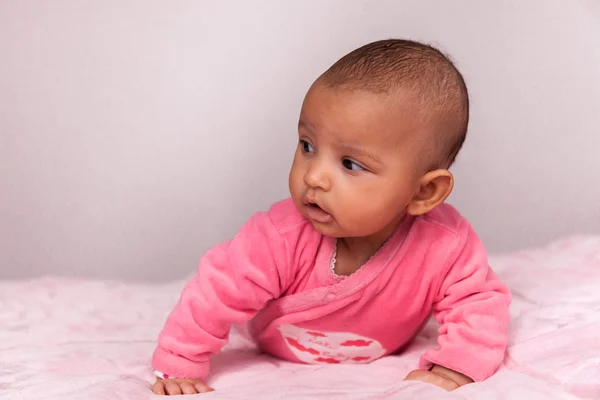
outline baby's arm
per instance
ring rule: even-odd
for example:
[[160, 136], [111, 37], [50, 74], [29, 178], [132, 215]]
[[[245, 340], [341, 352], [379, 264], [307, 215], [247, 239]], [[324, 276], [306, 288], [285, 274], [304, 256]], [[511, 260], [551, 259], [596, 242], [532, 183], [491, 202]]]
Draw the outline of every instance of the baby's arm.
[[231, 325], [248, 321], [271, 299], [279, 296], [282, 289], [279, 271], [283, 270], [286, 260], [282, 239], [273, 226], [267, 214], [259, 213], [243, 226], [235, 238], [208, 251], [201, 260], [196, 274], [186, 285], [176, 306], [169, 316], [158, 340], [158, 345], [153, 355], [152, 364], [154, 369], [167, 374], [169, 382], [185, 379], [192, 380], [192, 387], [196, 383], [205, 381], [209, 372], [209, 355], [218, 353], [226, 343]]
[[421, 371], [409, 374], [408, 379], [413, 375], [433, 373], [456, 383], [458, 387], [473, 381], [482, 381], [494, 374], [502, 362], [508, 339], [508, 334], [510, 294], [508, 289], [496, 276], [488, 264], [485, 249], [469, 225], [465, 222], [463, 229], [464, 238], [460, 253], [441, 282], [434, 307], [435, 318], [441, 323], [438, 340], [439, 348], [427, 350], [421, 359]]

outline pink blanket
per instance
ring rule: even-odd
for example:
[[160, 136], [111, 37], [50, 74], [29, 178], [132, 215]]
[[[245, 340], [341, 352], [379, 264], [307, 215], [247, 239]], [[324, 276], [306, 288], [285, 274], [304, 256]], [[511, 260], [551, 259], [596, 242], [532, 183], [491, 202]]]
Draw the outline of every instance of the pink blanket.
[[[217, 392], [195, 396], [205, 399], [367, 399], [555, 399], [600, 398], [600, 237], [576, 237], [556, 242], [546, 248], [491, 258], [492, 265], [513, 291], [511, 341], [504, 367], [488, 381], [466, 386], [450, 394], [425, 384], [402, 381], [403, 376], [416, 366], [419, 354], [435, 342], [435, 325], [428, 326], [409, 350], [401, 356], [389, 357], [368, 365], [309, 366], [289, 363], [258, 354], [250, 342], [236, 331], [232, 332], [227, 351], [214, 358], [214, 373], [210, 382]], [[112, 282], [49, 278], [23, 282], [0, 282], [0, 399], [125, 399], [132, 400], [154, 398], [148, 388], [153, 379], [148, 364], [157, 334], [167, 314], [176, 300], [183, 282], [161, 285], [141, 285]]]

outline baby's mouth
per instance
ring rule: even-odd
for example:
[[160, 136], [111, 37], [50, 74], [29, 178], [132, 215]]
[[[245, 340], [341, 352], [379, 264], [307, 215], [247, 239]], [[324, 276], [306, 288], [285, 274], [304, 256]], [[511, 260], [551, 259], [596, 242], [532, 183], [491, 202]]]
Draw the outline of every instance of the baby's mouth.
[[318, 204], [309, 202], [308, 204], [307, 202], [307, 206], [311, 208], [322, 210], [322, 209]]
[[309, 202], [305, 205], [308, 218], [316, 222], [323, 223], [327, 223], [333, 220], [333, 216], [323, 209], [316, 203]]

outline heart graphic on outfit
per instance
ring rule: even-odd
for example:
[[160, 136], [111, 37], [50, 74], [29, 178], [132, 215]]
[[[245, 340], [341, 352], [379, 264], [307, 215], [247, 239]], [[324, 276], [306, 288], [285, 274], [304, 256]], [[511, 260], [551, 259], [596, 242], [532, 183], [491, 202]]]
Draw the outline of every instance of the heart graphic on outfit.
[[302, 362], [312, 364], [367, 363], [379, 358], [385, 354], [386, 350], [378, 341], [352, 333], [342, 332], [326, 332], [315, 330], [308, 330], [292, 325], [282, 325], [277, 328], [282, 334], [285, 342], [292, 353]]

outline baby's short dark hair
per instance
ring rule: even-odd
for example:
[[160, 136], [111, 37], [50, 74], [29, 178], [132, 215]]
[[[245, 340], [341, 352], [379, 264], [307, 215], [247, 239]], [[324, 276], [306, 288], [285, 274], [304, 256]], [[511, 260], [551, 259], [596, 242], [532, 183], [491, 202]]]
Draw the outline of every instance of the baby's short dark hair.
[[469, 116], [469, 101], [467, 87], [461, 74], [449, 58], [439, 50], [429, 45], [410, 40], [390, 39], [373, 42], [363, 46], [347, 54], [330, 67], [318, 80], [329, 86], [365, 90], [376, 93], [388, 93], [398, 89], [413, 91], [437, 121], [436, 138], [436, 167], [448, 167], [453, 164], [466, 138]]

